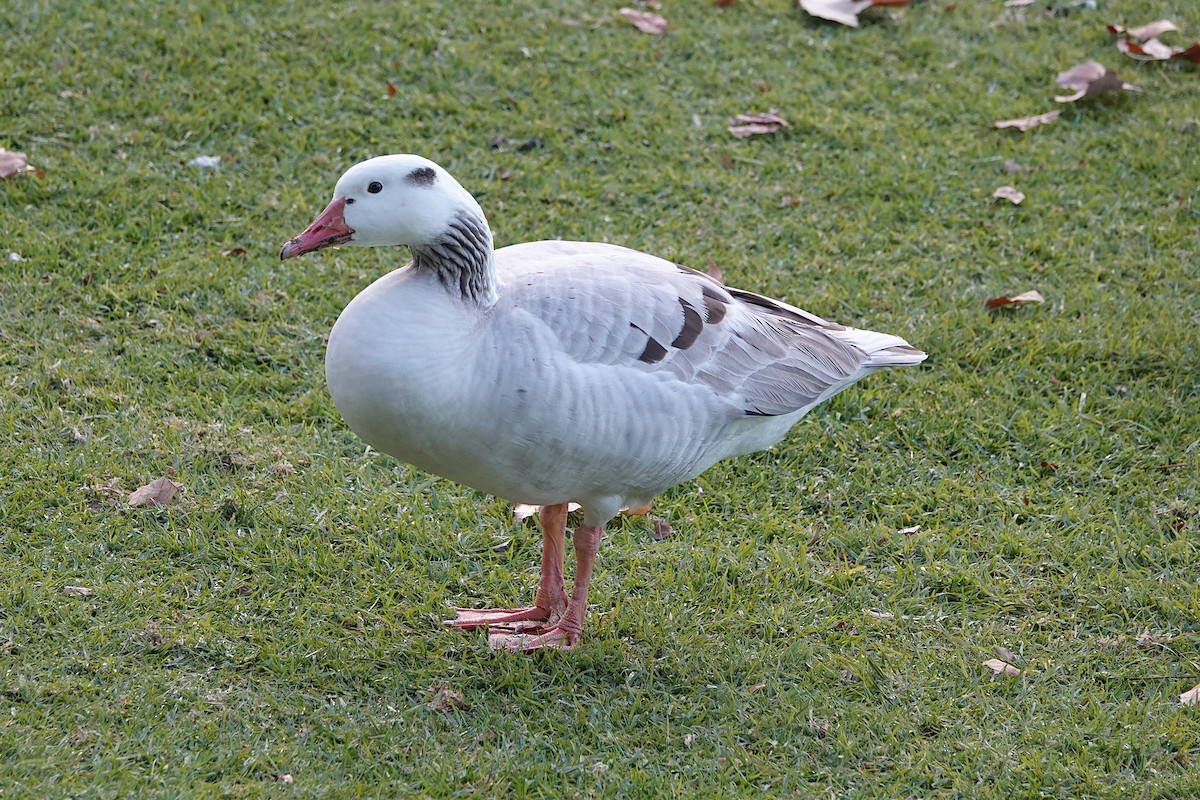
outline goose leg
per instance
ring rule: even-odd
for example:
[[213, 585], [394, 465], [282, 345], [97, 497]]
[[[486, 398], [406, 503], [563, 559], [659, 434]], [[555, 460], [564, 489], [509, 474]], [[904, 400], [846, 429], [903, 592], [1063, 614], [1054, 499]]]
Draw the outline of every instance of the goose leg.
[[572, 649], [580, 639], [587, 606], [587, 597], [595, 560], [603, 533], [602, 526], [581, 526], [572, 534], [576, 557], [576, 576], [571, 596], [566, 608], [556, 623], [538, 634], [497, 632], [489, 634], [489, 646], [516, 651], [529, 651], [546, 648]]
[[563, 576], [567, 503], [541, 507], [539, 516], [543, 537], [541, 572], [534, 605], [526, 608], [510, 609], [456, 609], [456, 618], [444, 621], [446, 626], [466, 629], [485, 626], [514, 631], [532, 629], [540, 632], [557, 622], [568, 606]]

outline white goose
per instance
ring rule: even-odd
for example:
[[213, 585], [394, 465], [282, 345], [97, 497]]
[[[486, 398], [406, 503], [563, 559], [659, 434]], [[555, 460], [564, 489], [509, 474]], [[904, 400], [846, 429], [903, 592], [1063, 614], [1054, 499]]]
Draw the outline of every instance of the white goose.
[[[880, 367], [919, 364], [927, 356], [898, 337], [831, 323], [779, 301], [727, 287], [701, 273], [644, 253], [607, 244], [541, 240], [494, 250], [486, 218], [476, 200], [442, 167], [416, 155], [390, 155], [355, 164], [338, 180], [330, 204], [305, 231], [282, 246], [281, 259], [336, 245], [408, 245], [413, 262], [374, 281], [346, 307], [330, 333], [326, 360], [327, 382], [335, 405], [351, 428], [373, 447], [427, 471], [518, 503], [539, 504], [544, 549], [535, 605], [520, 609], [459, 610], [448, 626], [491, 628], [491, 644], [519, 650], [574, 646], [581, 636], [590, 580], [604, 525], [623, 508], [644, 508], [664, 489], [696, 476], [721, 459], [763, 449], [778, 441], [808, 410]], [[583, 523], [573, 534], [577, 568], [572, 594], [566, 595], [563, 574], [567, 505], [571, 500], [583, 506]]]

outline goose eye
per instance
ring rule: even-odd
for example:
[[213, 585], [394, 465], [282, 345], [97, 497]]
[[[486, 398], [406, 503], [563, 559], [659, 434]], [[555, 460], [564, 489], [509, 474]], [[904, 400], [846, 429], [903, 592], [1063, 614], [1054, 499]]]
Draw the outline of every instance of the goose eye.
[[383, 187], [381, 183], [377, 181], [373, 181], [367, 186], [367, 191], [372, 194], [379, 193]]

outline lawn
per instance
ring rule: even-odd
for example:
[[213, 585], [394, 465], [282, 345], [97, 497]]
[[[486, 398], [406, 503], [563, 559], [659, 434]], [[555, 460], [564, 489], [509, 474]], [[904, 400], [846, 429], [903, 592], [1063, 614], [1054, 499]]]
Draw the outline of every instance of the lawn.
[[[991, 0], [867, 12], [859, 30], [816, 21], [785, 1], [664, 2], [667, 36], [639, 33], [611, 2], [57, 3], [20, 0], [1, 19], [0, 147], [25, 152], [40, 172], [0, 184], [0, 798], [257, 797], [498, 797], [1179, 798], [1200, 795], [1200, 709], [1178, 701], [1200, 678], [1200, 68], [1186, 62], [1138, 63], [1116, 52], [1104, 25], [1174, 18], [1177, 45], [1200, 39], [1200, 5], [1114, 0], [1051, 15], [1044, 0], [1019, 10]], [[656, 543], [644, 518], [616, 522], [601, 549], [586, 638], [575, 652], [489, 652], [483, 636], [440, 627], [453, 605], [523, 603], [535, 586], [540, 536], [502, 501], [418, 472], [370, 450], [341, 423], [323, 386], [324, 339], [342, 307], [373, 278], [403, 263], [404, 252], [349, 249], [279, 263], [277, 250], [325, 205], [338, 174], [356, 161], [387, 152], [421, 152], [448, 167], [488, 210], [498, 245], [551, 237], [617, 242], [704, 269], [712, 260], [730, 284], [779, 297], [833, 320], [899, 334], [931, 354], [925, 366], [876, 374], [810, 415], [775, 450], [723, 463], [657, 500], [675, 534]], [[1056, 105], [1056, 73], [1095, 58], [1144, 90]], [[790, 123], [776, 134], [737, 140], [727, 130], [731, 115], [772, 108]], [[185, 488], [164, 508], [130, 508], [128, 492], [167, 474]], [[1032, 131], [996, 130], [991, 122], [1060, 108], [1060, 120]], [[1033, 289], [1045, 303], [987, 311], [985, 300]], [[1005, 183], [1027, 195], [1019, 206], [990, 196]], [[1022, 673], [998, 676], [982, 663], [999, 656]]]

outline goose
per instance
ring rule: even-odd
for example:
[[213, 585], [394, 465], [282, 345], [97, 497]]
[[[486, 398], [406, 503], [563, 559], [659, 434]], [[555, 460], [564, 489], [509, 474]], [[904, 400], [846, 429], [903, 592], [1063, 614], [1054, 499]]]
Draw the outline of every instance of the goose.
[[[812, 408], [881, 367], [917, 365], [927, 355], [897, 336], [835, 324], [778, 300], [725, 286], [709, 275], [642, 252], [607, 243], [545, 240], [494, 248], [490, 228], [478, 202], [447, 170], [420, 155], [377, 156], [350, 167], [336, 183], [331, 201], [306, 230], [282, 245], [281, 260], [336, 246], [408, 246], [412, 262], [375, 280], [346, 306], [329, 334], [325, 365], [331, 401], [350, 428], [373, 448], [425, 471], [516, 503], [538, 505], [542, 540], [541, 570], [533, 605], [522, 608], [456, 609], [447, 626], [488, 629], [490, 646], [519, 651], [576, 647], [583, 631], [588, 591], [605, 524], [623, 509], [647, 508], [659, 492], [695, 477], [720, 460], [768, 448]], [[564, 560], [568, 502], [581, 506], [583, 518], [572, 534], [576, 565], [572, 592], [565, 589]]]

